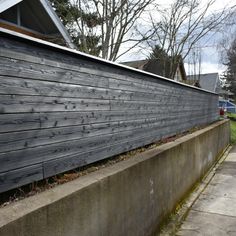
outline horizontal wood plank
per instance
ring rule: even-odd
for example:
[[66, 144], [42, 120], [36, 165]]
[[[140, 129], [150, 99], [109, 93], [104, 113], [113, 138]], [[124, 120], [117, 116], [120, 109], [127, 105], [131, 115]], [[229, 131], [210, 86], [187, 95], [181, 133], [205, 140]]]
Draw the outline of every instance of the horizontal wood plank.
[[40, 165], [35, 165], [28, 167], [17, 169], [19, 170], [8, 171], [4, 173], [0, 173], [0, 193], [1, 193], [10, 189], [16, 188], [36, 181], [41, 180], [44, 178], [42, 164], [38, 164]]
[[8, 95], [0, 95], [0, 114], [5, 113], [32, 112], [30, 113], [37, 112], [44, 112], [75, 111], [83, 111], [106, 110], [110, 110], [110, 104], [109, 100], [97, 99], [80, 99], [70, 98], [56, 97], [58, 98], [52, 97], [44, 97], [30, 96]]

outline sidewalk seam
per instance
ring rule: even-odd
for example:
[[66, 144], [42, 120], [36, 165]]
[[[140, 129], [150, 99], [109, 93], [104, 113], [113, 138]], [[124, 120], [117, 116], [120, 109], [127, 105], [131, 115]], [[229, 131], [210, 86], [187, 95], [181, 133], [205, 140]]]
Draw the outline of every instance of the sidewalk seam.
[[221, 216], [225, 217], [223, 216], [227, 217], [234, 218], [235, 220], [236, 216], [228, 215], [217, 213], [210, 212], [198, 210], [196, 209], [191, 209], [191, 210], [196, 212], [209, 214], [213, 215], [217, 215]]

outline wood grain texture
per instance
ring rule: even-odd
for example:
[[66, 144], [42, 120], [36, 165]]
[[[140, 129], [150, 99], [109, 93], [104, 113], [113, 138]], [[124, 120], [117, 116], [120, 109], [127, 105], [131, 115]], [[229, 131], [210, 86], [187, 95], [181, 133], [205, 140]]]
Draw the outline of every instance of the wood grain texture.
[[0, 187], [1, 192], [7, 191], [7, 190], [11, 189], [37, 181], [43, 179], [43, 171], [42, 164], [38, 164], [40, 165], [34, 165], [27, 167], [15, 170], [2, 173], [0, 173], [0, 183], [1, 189]]
[[[100, 123], [81, 125], [74, 125], [63, 127], [54, 127], [45, 129], [25, 130], [27, 131], [16, 132], [0, 133], [0, 153], [5, 152], [3, 153], [12, 151], [12, 147], [14, 146], [14, 150], [27, 149], [25, 148], [34, 147], [56, 143], [61, 142], [72, 140], [76, 140], [89, 137], [105, 135], [110, 134], [114, 134], [126, 131], [132, 131], [134, 134], [137, 129], [145, 129], [149, 127], [153, 127], [160, 128], [166, 125], [166, 115], [159, 116], [152, 118], [141, 119], [135, 120], [129, 120], [119, 121]], [[182, 122], [187, 123], [198, 122], [198, 118], [199, 119], [207, 118], [207, 116], [197, 114], [190, 118], [186, 118], [186, 114], [181, 113], [174, 116], [169, 116], [169, 121], [168, 125], [172, 126], [178, 123], [180, 119], [182, 124]]]
[[[92, 111], [70, 112], [52, 112], [32, 113], [28, 113], [4, 114], [0, 114], [0, 124], [1, 128], [0, 133], [12, 133], [22, 131], [38, 130], [43, 133], [44, 129], [53, 128], [73, 126], [86, 125], [98, 125], [102, 123], [120, 121], [120, 122], [125, 121], [145, 119], [150, 119], [155, 118], [161, 120], [166, 119], [166, 117], [177, 120], [187, 116], [190, 114], [194, 117], [203, 116], [200, 112], [201, 108], [196, 109], [186, 108], [182, 110], [179, 110], [174, 113], [170, 114], [170, 111], [164, 108], [164, 109], [158, 108], [160, 109], [147, 111], [142, 112], [133, 110], [129, 111], [122, 112], [118, 111]], [[209, 114], [215, 111], [208, 109]]]
[[98, 161], [157, 141], [161, 139], [187, 130], [193, 127], [208, 124], [218, 120], [217, 95], [181, 85], [129, 70], [113, 66], [83, 57], [40, 45], [36, 45], [27, 41], [5, 37], [0, 34], [0, 187], [0, 193], [53, 175]]

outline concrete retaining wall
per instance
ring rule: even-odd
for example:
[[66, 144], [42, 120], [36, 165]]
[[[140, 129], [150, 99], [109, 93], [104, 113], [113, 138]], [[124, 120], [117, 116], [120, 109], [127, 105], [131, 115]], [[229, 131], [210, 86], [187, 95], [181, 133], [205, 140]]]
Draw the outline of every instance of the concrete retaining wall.
[[0, 209], [0, 236], [14, 236], [80, 236], [96, 236], [100, 235], [109, 236], [129, 236], [154, 235], [165, 218], [169, 215], [176, 205], [213, 164], [229, 143], [229, 121], [221, 121], [206, 128], [159, 147], [140, 154], [135, 157], [98, 171], [40, 194], [18, 202], [4, 208]]

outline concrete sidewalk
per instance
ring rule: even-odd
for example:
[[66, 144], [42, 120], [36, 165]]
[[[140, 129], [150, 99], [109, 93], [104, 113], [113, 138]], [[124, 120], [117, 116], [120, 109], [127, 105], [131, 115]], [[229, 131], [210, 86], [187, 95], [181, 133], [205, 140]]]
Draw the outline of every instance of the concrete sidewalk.
[[209, 184], [192, 207], [183, 223], [178, 231], [175, 235], [182, 236], [193, 236], [197, 235], [206, 236], [217, 236], [232, 235], [236, 236], [236, 146], [231, 149], [231, 150], [226, 158], [218, 167], [214, 176]]

